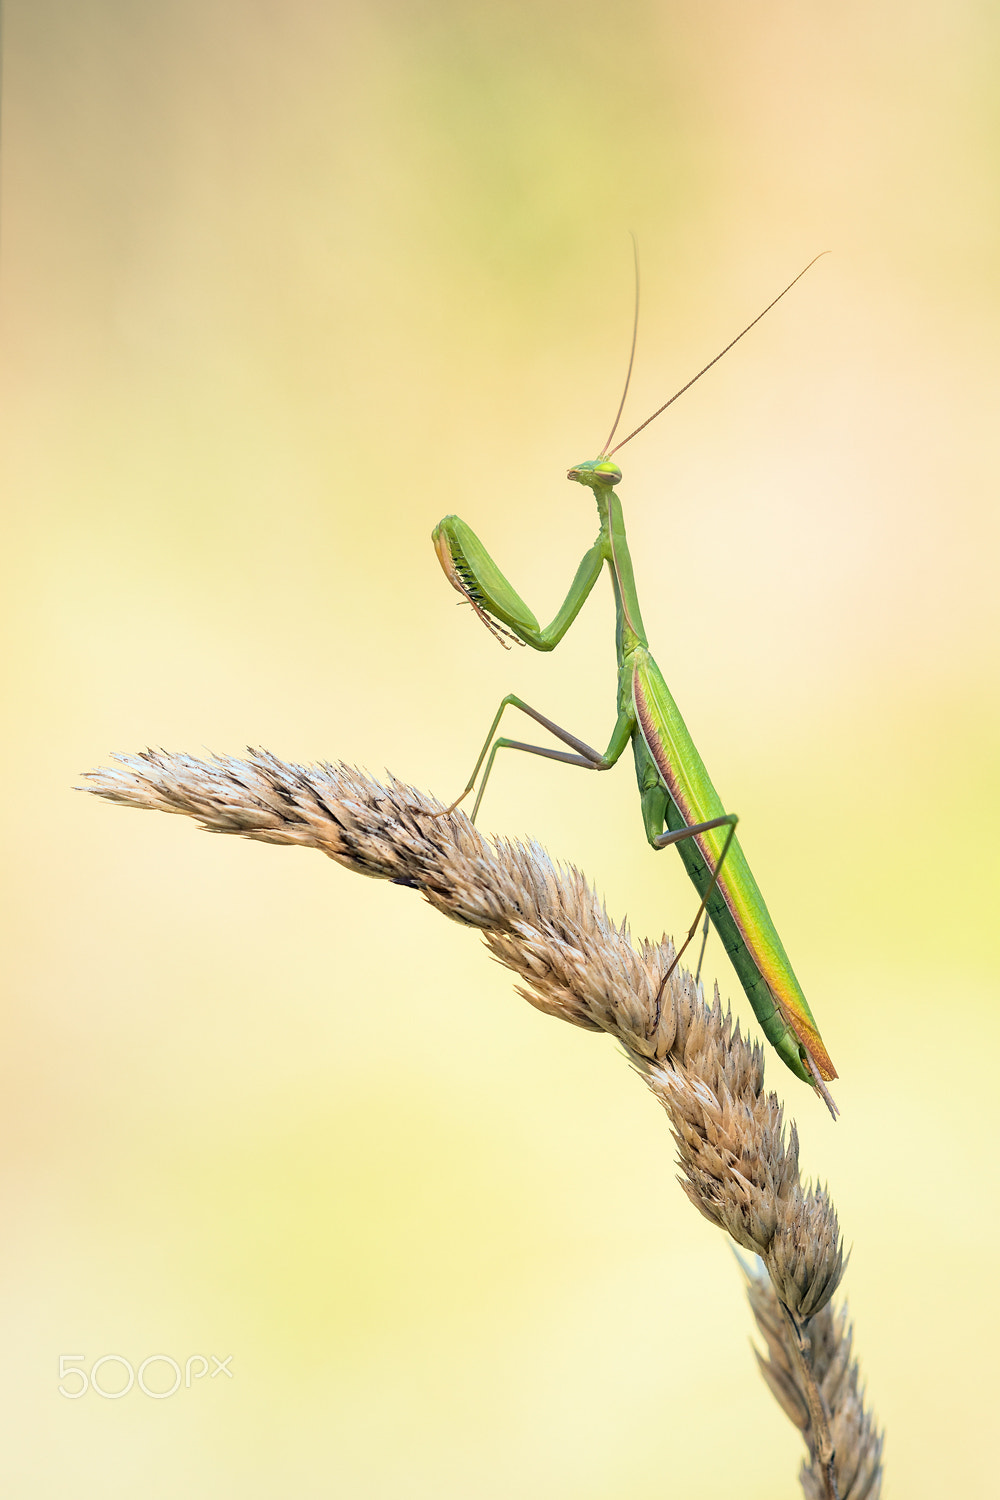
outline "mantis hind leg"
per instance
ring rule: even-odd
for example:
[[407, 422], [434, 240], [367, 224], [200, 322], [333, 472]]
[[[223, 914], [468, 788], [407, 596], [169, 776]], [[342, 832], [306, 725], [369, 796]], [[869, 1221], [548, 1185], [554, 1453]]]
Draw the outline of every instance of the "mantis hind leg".
[[702, 941], [699, 953], [695, 976], [695, 983], [698, 984], [705, 954], [710, 925], [710, 918], [706, 909], [702, 932]]
[[708, 933], [708, 902], [718, 884], [735, 832], [739, 816], [730, 812], [707, 821], [663, 832], [669, 800], [668, 794], [662, 783], [648, 788], [642, 795], [642, 808], [647, 837], [652, 847], [658, 850], [715, 828], [726, 826], [728, 830], [720, 856], [687, 934], [662, 978], [656, 997], [656, 1007], [658, 1015], [663, 992], [667, 983], [696, 934], [701, 917], [705, 915], [705, 926], [696, 979], [699, 977]]

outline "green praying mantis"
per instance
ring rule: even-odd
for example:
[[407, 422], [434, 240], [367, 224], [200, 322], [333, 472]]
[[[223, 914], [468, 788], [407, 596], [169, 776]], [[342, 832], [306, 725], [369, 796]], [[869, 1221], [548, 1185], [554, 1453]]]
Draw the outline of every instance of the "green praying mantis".
[[[570, 467], [567, 478], [592, 490], [600, 519], [598, 537], [582, 559], [565, 599], [549, 626], [542, 627], [469, 526], [455, 514], [444, 517], [431, 534], [445, 576], [502, 645], [514, 642], [551, 652], [569, 630], [607, 563], [615, 601], [618, 690], [616, 722], [603, 754], [511, 693], [502, 700], [465, 790], [446, 812], [451, 812], [471, 792], [486, 761], [471, 817], [475, 820], [498, 750], [511, 748], [598, 772], [612, 768], [631, 743], [646, 837], [655, 851], [675, 843], [702, 901], [688, 934], [663, 976], [655, 1003], [659, 1007], [666, 982], [695, 934], [703, 913], [713, 922], [765, 1034], [791, 1072], [817, 1090], [835, 1118], [838, 1111], [826, 1084], [838, 1076], [736, 835], [737, 814], [727, 812], [647, 644], [617, 486], [623, 477], [612, 456], [665, 410], [760, 321], [816, 261], [812, 261], [748, 326], [649, 418], [612, 448], [631, 378], [638, 322], [638, 258], [632, 350], [624, 390], [612, 430], [598, 457]], [[563, 751], [496, 736], [506, 708], [518, 708], [569, 748]]]

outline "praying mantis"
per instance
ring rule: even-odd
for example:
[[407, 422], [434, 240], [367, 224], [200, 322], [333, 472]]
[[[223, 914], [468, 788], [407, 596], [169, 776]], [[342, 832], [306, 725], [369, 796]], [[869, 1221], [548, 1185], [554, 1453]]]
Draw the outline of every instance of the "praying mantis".
[[[717, 930], [764, 1033], [789, 1069], [818, 1092], [836, 1119], [838, 1111], [826, 1084], [838, 1076], [736, 835], [737, 814], [727, 812], [649, 648], [640, 609], [617, 486], [623, 475], [612, 457], [689, 388], [760, 321], [820, 257], [815, 257], [747, 327], [651, 416], [612, 449], [631, 377], [638, 323], [638, 257], [632, 350], [624, 389], [612, 430], [598, 457], [570, 467], [566, 478], [591, 489], [597, 505], [600, 532], [580, 563], [565, 600], [548, 626], [542, 627], [469, 526], [456, 515], [445, 516], [431, 536], [445, 576], [502, 645], [516, 642], [547, 653], [561, 643], [607, 564], [616, 605], [617, 719], [603, 754], [511, 693], [502, 699], [465, 790], [445, 812], [452, 812], [472, 790], [486, 761], [471, 817], [474, 822], [499, 749], [513, 749], [599, 772], [614, 766], [631, 743], [647, 842], [656, 850], [675, 844], [702, 901], [689, 932], [662, 978], [655, 1003], [658, 1011], [665, 986], [706, 912]], [[517, 708], [570, 748], [561, 750], [496, 736], [506, 708]]]

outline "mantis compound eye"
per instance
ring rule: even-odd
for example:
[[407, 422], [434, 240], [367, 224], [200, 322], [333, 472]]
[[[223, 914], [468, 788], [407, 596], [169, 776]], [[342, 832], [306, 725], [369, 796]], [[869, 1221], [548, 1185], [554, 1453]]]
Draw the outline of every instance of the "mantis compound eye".
[[600, 477], [602, 482], [610, 486], [616, 485], [622, 479], [622, 473], [618, 466], [610, 461], [604, 461], [595, 465], [594, 473]]

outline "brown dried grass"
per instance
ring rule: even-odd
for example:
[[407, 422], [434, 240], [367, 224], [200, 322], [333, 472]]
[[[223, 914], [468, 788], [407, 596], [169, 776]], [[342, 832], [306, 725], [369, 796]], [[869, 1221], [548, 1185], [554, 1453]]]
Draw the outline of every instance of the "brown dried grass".
[[760, 1260], [748, 1274], [750, 1303], [768, 1351], [758, 1356], [765, 1379], [785, 1413], [802, 1432], [809, 1453], [799, 1477], [808, 1500], [876, 1500], [880, 1493], [882, 1437], [862, 1392], [846, 1312], [830, 1304], [845, 1267], [837, 1215], [825, 1188], [802, 1184], [795, 1124], [785, 1129], [782, 1107], [773, 1091], [765, 1093], [763, 1049], [743, 1038], [716, 993], [710, 1005], [684, 969], [677, 969], [657, 1002], [662, 977], [674, 954], [668, 940], [635, 948], [578, 869], [555, 866], [539, 844], [486, 839], [461, 812], [443, 816], [441, 803], [395, 780], [386, 785], [346, 765], [296, 766], [259, 749], [243, 761], [219, 756], [207, 761], [149, 750], [87, 774], [88, 790], [117, 803], [193, 816], [209, 831], [318, 849], [351, 870], [414, 887], [448, 917], [480, 929], [491, 952], [520, 978], [519, 993], [540, 1010], [581, 1027], [611, 1033], [667, 1112], [677, 1145], [682, 1187], [702, 1214]]

